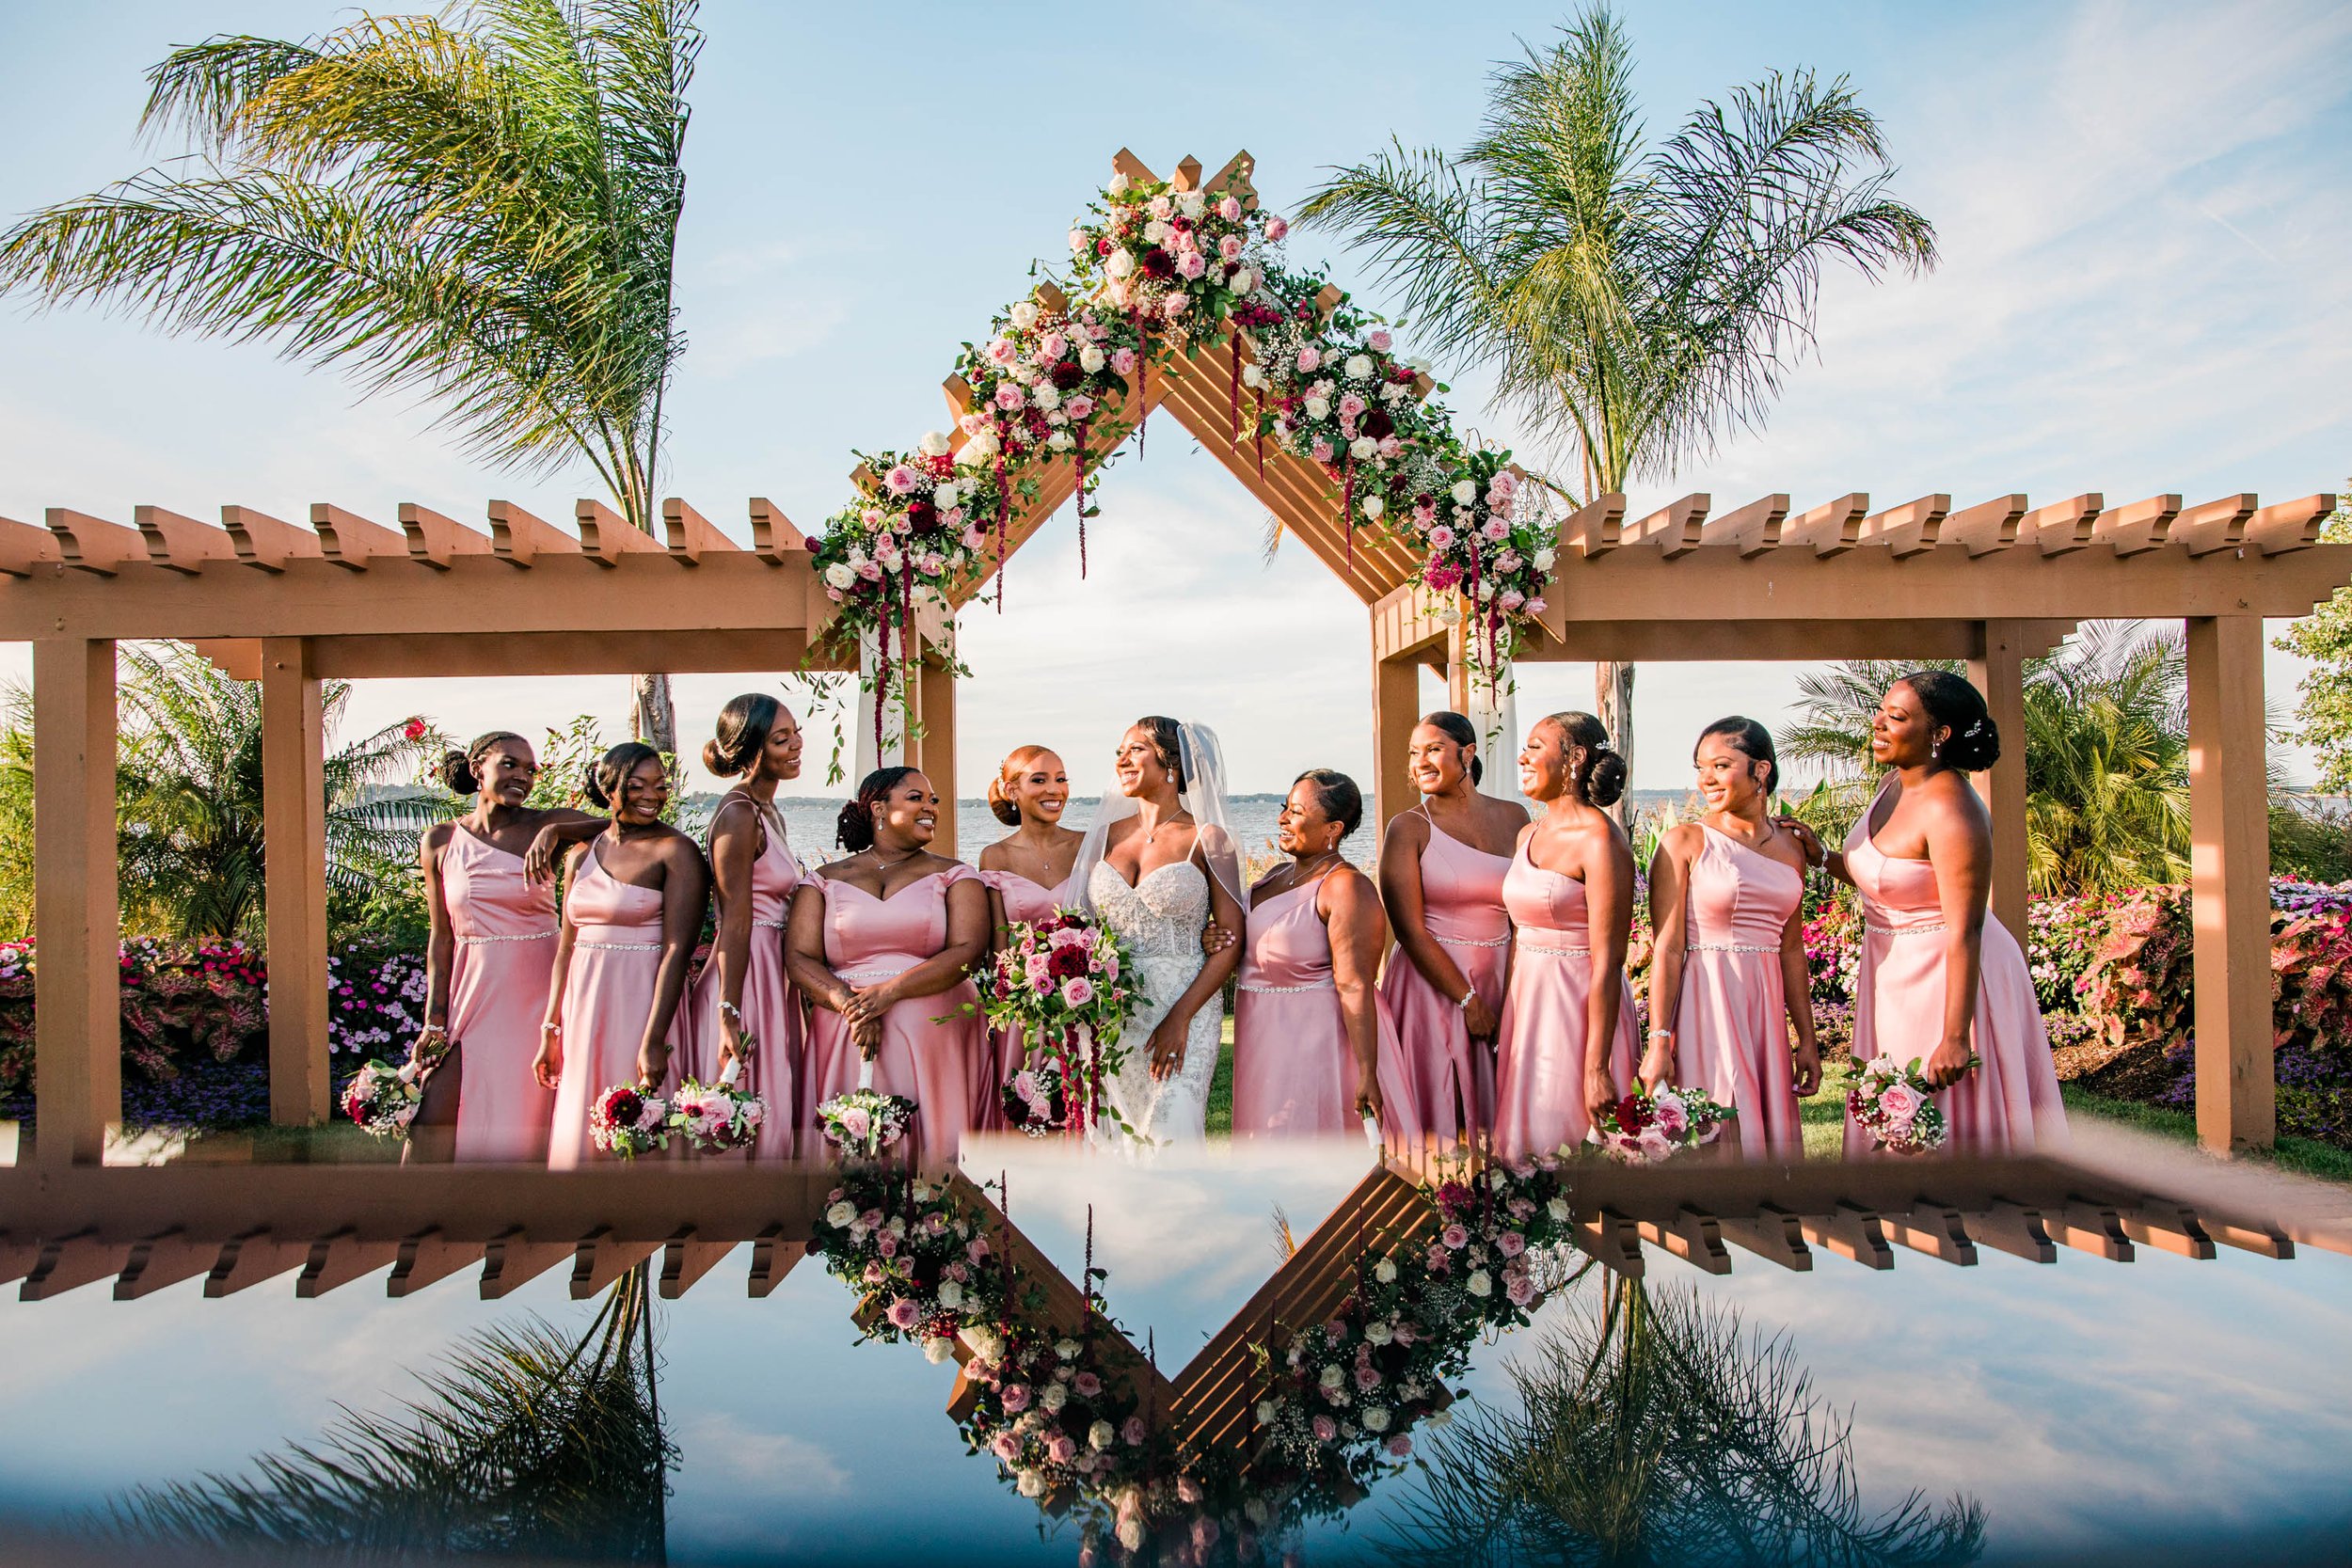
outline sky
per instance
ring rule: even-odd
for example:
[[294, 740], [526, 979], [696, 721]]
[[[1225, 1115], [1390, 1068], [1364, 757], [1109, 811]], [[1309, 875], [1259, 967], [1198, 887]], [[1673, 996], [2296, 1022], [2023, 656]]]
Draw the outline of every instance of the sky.
[[[1633, 491], [1632, 515], [1702, 489], [1723, 509], [1782, 489], [1801, 507], [1855, 489], [1885, 505], [1944, 490], [1961, 506], [1999, 493], [2294, 497], [2340, 487], [2352, 468], [2352, 424], [2338, 388], [2352, 345], [2352, 206], [2338, 199], [2352, 156], [2352, 9], [2331, 5], [1748, 5], [1627, 3], [1649, 132], [1662, 139], [1701, 102], [1777, 69], [1849, 75], [1883, 124], [1901, 196], [1937, 224], [1943, 261], [1931, 275], [1870, 284], [1834, 269], [1823, 282], [1818, 351], [1794, 366], [1768, 423]], [[782, 7], [708, 0], [691, 134], [677, 288], [687, 334], [663, 487], [746, 540], [745, 498], [766, 496], [811, 530], [846, 499], [852, 450], [905, 445], [946, 420], [937, 387], [957, 351], [1052, 258], [1122, 144], [1164, 172], [1188, 151], [1212, 168], [1247, 147], [1267, 203], [1289, 211], [1327, 169], [1400, 141], [1458, 150], [1476, 131], [1493, 62], [1550, 36], [1562, 6], [1349, 6], [1194, 4], [1172, 37], [1161, 12], [1083, 6]], [[1261, 561], [1264, 515], [1168, 421], [1106, 475], [1083, 580], [1067, 510], [1012, 562], [1009, 610], [966, 613], [959, 789], [976, 795], [1006, 751], [1035, 740], [1061, 749], [1083, 790], [1105, 774], [1118, 730], [1143, 711], [1199, 718], [1220, 731], [1237, 789], [1278, 789], [1306, 766], [1371, 775], [1367, 617], [1302, 547]], [[34, 520], [55, 504], [125, 521], [142, 501], [209, 518], [230, 502], [296, 519], [319, 499], [383, 519], [407, 499], [479, 523], [491, 498], [564, 518], [592, 476], [502, 473], [457, 454], [421, 409], [278, 359], [266, 347], [175, 338], [84, 309], [36, 317], [0, 300], [0, 515]], [[219, 32], [309, 36], [350, 14], [316, 0], [111, 0], [104, 8], [0, 4], [0, 214], [82, 194], [183, 150], [136, 138], [144, 70], [173, 46]], [[1797, 666], [1658, 663], [1637, 684], [1636, 787], [1686, 784], [1685, 738], [1727, 711], [1786, 721]], [[368, 728], [421, 712], [459, 736], [498, 726], [533, 733], [589, 711], [621, 732], [624, 683], [596, 679], [363, 683], [349, 721]], [[1589, 665], [1523, 669], [1519, 712], [1593, 705]], [[720, 703], [767, 675], [680, 678], [681, 749], [691, 755]], [[1458, 425], [1512, 443], [1474, 368], [1451, 376]], [[1380, 306], [1363, 261], [1313, 233], [1289, 247]], [[2272, 654], [2270, 697], [2291, 705], [2295, 661]], [[0, 645], [0, 676], [23, 676], [24, 647]], [[2310, 776], [2308, 753], [2287, 747], [2288, 776]]]

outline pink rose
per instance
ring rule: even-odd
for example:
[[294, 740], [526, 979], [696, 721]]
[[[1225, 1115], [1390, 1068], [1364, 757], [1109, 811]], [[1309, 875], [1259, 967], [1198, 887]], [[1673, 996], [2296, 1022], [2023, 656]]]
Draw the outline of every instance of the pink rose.
[[1060, 331], [1055, 331], [1047, 335], [1041, 342], [1037, 358], [1040, 363], [1052, 364], [1063, 358], [1068, 351], [1068, 340]]
[[987, 531], [977, 525], [963, 529], [961, 542], [966, 549], [977, 551], [984, 546], [988, 538]]
[[1014, 1384], [1004, 1386], [1001, 1392], [1001, 1402], [1007, 1413], [1017, 1414], [1028, 1408], [1031, 1402], [1031, 1391], [1025, 1385]]
[[828, 585], [825, 590], [828, 597], [834, 602], [838, 603], [845, 602], [846, 595], [843, 590]]
[[1228, 263], [1238, 261], [1243, 254], [1245, 246], [1244, 242], [1239, 235], [1229, 234], [1220, 240], [1218, 246], [1219, 257]]
[[1381, 1377], [1378, 1371], [1368, 1364], [1358, 1367], [1355, 1370], [1354, 1379], [1359, 1390], [1368, 1391], [1377, 1387], [1381, 1382]]
[[1899, 1081], [1887, 1086], [1880, 1095], [1880, 1110], [1888, 1117], [1899, 1123], [1907, 1124], [1915, 1117], [1923, 1101], [1923, 1097], [1908, 1084]]
[[869, 531], [880, 531], [888, 525], [889, 517], [881, 508], [869, 506], [863, 509], [860, 515], [862, 524]]
[[1011, 1433], [1006, 1432], [997, 1434], [991, 1444], [991, 1451], [1001, 1460], [1008, 1462], [1017, 1461], [1020, 1455], [1021, 1448], [1020, 1440]]
[[1505, 591], [1498, 596], [1497, 602], [1505, 613], [1517, 612], [1525, 602], [1524, 595], [1515, 589]]
[[1285, 238], [1289, 230], [1289, 226], [1284, 218], [1277, 215], [1268, 219], [1265, 228], [1265, 235], [1270, 242], [1279, 243]]
[[1085, 976], [1074, 976], [1064, 983], [1060, 991], [1065, 1005], [1074, 1009], [1084, 1006], [1093, 999], [1095, 993], [1092, 985]]
[[1049, 1440], [1046, 1446], [1048, 1459], [1056, 1465], [1068, 1465], [1076, 1455], [1075, 1442], [1067, 1434], [1057, 1434]]
[[887, 1320], [892, 1325], [900, 1329], [912, 1329], [920, 1320], [920, 1309], [914, 1301], [902, 1297], [894, 1300], [887, 1310]]
[[1643, 1129], [1634, 1140], [1636, 1150], [1645, 1163], [1661, 1162], [1673, 1152], [1674, 1144], [1656, 1124]]
[[1466, 1228], [1458, 1223], [1446, 1226], [1441, 1235], [1440, 1240], [1444, 1247], [1451, 1250], [1459, 1250], [1468, 1245], [1469, 1234]]
[[1454, 542], [1456, 535], [1452, 528], [1442, 524], [1430, 529], [1427, 537], [1433, 550], [1444, 550]]
[[990, 1255], [990, 1245], [985, 1238], [976, 1238], [968, 1243], [966, 1250], [967, 1256], [976, 1265]]
[[1089, 418], [1096, 407], [1092, 399], [1081, 393], [1066, 400], [1062, 406], [1072, 420], [1083, 420]]
[[1017, 383], [1009, 381], [1000, 384], [994, 394], [993, 401], [997, 408], [1006, 412], [1017, 412], [1025, 405], [1026, 400], [1025, 392]]
[[1228, 194], [1219, 200], [1216, 210], [1219, 217], [1228, 222], [1239, 222], [1243, 215], [1243, 207], [1237, 197]]
[[1188, 280], [1200, 278], [1206, 271], [1206, 260], [1199, 250], [1184, 250], [1177, 261], [1177, 272]]
[[861, 1275], [863, 1282], [869, 1285], [879, 1285], [886, 1276], [886, 1273], [879, 1262], [868, 1261]]
[[1314, 1437], [1318, 1442], [1328, 1443], [1336, 1439], [1338, 1431], [1336, 1423], [1327, 1416], [1318, 1415], [1312, 1418], [1311, 1429]]
[[1327, 439], [1318, 436], [1313, 444], [1311, 454], [1314, 460], [1319, 463], [1329, 463], [1333, 456], [1333, 449]]
[[1524, 1236], [1517, 1230], [1502, 1233], [1497, 1242], [1497, 1249], [1504, 1258], [1517, 1258], [1525, 1251], [1526, 1243]]
[[1387, 1451], [1392, 1459], [1402, 1460], [1409, 1456], [1412, 1450], [1412, 1444], [1409, 1436], [1399, 1434], [1391, 1438], [1387, 1445]]
[[1661, 1093], [1654, 1098], [1656, 1124], [1668, 1138], [1678, 1139], [1689, 1130], [1690, 1118], [1687, 1105], [1679, 1097], [1669, 1093]]
[[1380, 439], [1378, 444], [1380, 455], [1385, 458], [1394, 458], [1403, 451], [1403, 443], [1400, 437], [1392, 435]]
[[958, 421], [959, 429], [968, 436], [977, 435], [985, 426], [986, 422], [982, 416], [976, 413], [967, 413], [959, 417]]
[[1509, 537], [1509, 526], [1502, 518], [1491, 517], [1479, 530], [1480, 535], [1490, 543], [1501, 543]]
[[993, 363], [1001, 366], [1008, 366], [1013, 363], [1017, 353], [1015, 346], [1006, 338], [998, 337], [992, 340], [984, 348], [984, 356]]
[[1162, 312], [1168, 319], [1172, 321], [1183, 315], [1189, 309], [1190, 299], [1186, 293], [1171, 293], [1162, 301]]
[[[877, 1238], [877, 1250], [883, 1259], [895, 1258], [898, 1248], [898, 1239], [886, 1230]], [[854, 1113], [862, 1117], [865, 1113], [859, 1112]]]
[[1140, 1416], [1130, 1416], [1122, 1425], [1120, 1433], [1122, 1441], [1129, 1447], [1142, 1446], [1148, 1435], [1148, 1428]]
[[1113, 351], [1108, 361], [1114, 373], [1123, 376], [1134, 374], [1137, 365], [1137, 356], [1132, 348], [1122, 346]]
[[1301, 373], [1311, 373], [1320, 367], [1321, 356], [1315, 346], [1311, 344], [1301, 348], [1297, 354], [1295, 362], [1296, 370]]
[[1548, 608], [1547, 603], [1540, 595], [1529, 600], [1524, 608], [1527, 613], [1532, 616], [1541, 616]]
[[1342, 397], [1339, 405], [1339, 411], [1343, 420], [1352, 421], [1359, 418], [1365, 410], [1366, 405], [1362, 398], [1352, 392]]
[[1392, 335], [1385, 328], [1376, 328], [1367, 336], [1367, 345], [1375, 352], [1386, 353], [1391, 349], [1393, 342]]
[[884, 483], [893, 495], [910, 495], [918, 487], [920, 480], [912, 467], [902, 464], [892, 467], [884, 476]]
[[1532, 1304], [1536, 1293], [1534, 1282], [1523, 1274], [1507, 1278], [1504, 1286], [1506, 1298], [1513, 1306], [1524, 1308]]
[[1081, 1397], [1092, 1399], [1101, 1393], [1103, 1386], [1100, 1377], [1091, 1371], [1082, 1371], [1073, 1379], [1073, 1386]]

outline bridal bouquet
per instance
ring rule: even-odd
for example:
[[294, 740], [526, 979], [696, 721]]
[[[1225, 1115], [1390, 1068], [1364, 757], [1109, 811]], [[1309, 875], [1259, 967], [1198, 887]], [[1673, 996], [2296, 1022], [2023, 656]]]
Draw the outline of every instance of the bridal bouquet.
[[[714, 1085], [705, 1085], [690, 1076], [669, 1099], [668, 1127], [686, 1137], [690, 1148], [701, 1152], [723, 1152], [750, 1147], [766, 1117], [767, 1105], [761, 1097], [736, 1087], [743, 1056], [730, 1058]], [[755, 1049], [755, 1038], [748, 1034], [742, 1036], [742, 1048], [746, 1055]]]
[[651, 1150], [666, 1148], [670, 1139], [669, 1104], [647, 1085], [615, 1085], [598, 1096], [588, 1116], [593, 1146], [622, 1160], [630, 1160]]
[[[1940, 1148], [1949, 1135], [1947, 1119], [1922, 1072], [1922, 1058], [1914, 1057], [1906, 1066], [1883, 1053], [1862, 1065], [1848, 1094], [1848, 1115], [1872, 1137], [1876, 1148], [1898, 1154], [1920, 1154]], [[1978, 1059], [1972, 1054], [1969, 1067], [1976, 1067]]]
[[1086, 915], [1066, 909], [1035, 922], [1014, 924], [994, 958], [977, 1006], [992, 1025], [1020, 1031], [1025, 1042], [1025, 1065], [1002, 1092], [1009, 1123], [1032, 1136], [1088, 1127], [1102, 1101], [1102, 1082], [1120, 1070], [1126, 1057], [1120, 1038], [1143, 998], [1126, 979], [1134, 959], [1124, 941]]
[[361, 1129], [377, 1137], [405, 1134], [418, 1109], [421, 1098], [415, 1063], [396, 1068], [379, 1059], [372, 1059], [348, 1081], [342, 1101], [343, 1110]]
[[876, 1090], [873, 1086], [873, 1063], [869, 1057], [861, 1061], [857, 1088], [824, 1101], [817, 1109], [824, 1138], [848, 1156], [869, 1159], [876, 1157], [901, 1138], [916, 1113], [915, 1101]]
[[1680, 1150], [1712, 1143], [1736, 1112], [1732, 1106], [1713, 1100], [1704, 1090], [1664, 1087], [1652, 1092], [1636, 1085], [1588, 1132], [1588, 1140], [1614, 1162], [1635, 1165], [1658, 1164]]

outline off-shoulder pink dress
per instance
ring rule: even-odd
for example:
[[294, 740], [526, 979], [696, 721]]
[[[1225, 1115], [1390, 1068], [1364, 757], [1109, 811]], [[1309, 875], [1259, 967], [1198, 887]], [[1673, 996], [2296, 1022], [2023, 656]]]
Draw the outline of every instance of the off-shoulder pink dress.
[[[1470, 1038], [1460, 1008], [1438, 990], [1401, 949], [1391, 954], [1380, 988], [1402, 1040], [1410, 1103], [1417, 1115], [1418, 1130], [1441, 1140], [1482, 1135], [1493, 1126], [1495, 1110], [1494, 1047]], [[1447, 834], [1432, 821], [1419, 862], [1425, 926], [1479, 996], [1499, 1013], [1504, 1001], [1512, 928], [1502, 891], [1512, 858], [1482, 850]]]
[[[1516, 928], [1509, 987], [1501, 1020], [1498, 1053], [1496, 1148], [1506, 1155], [1530, 1157], [1553, 1153], [1564, 1146], [1581, 1146], [1590, 1129], [1584, 1087], [1593, 958], [1586, 895], [1581, 880], [1534, 864], [1523, 844], [1508, 867], [1503, 885], [1504, 903]], [[1631, 1084], [1636, 1065], [1636, 1014], [1632, 990], [1621, 972], [1614, 977], [1622, 994], [1608, 1066], [1620, 1093]]]
[[[962, 1010], [977, 994], [968, 978], [941, 993], [902, 1001], [884, 1016], [872, 1086], [916, 1101], [917, 1114], [909, 1136], [914, 1162], [930, 1166], [953, 1162], [971, 1119], [971, 1075], [979, 1069], [987, 1044], [984, 1021]], [[863, 987], [903, 974], [941, 953], [948, 942], [947, 889], [977, 874], [961, 863], [912, 882], [885, 900], [842, 880], [811, 875], [823, 899], [826, 963], [846, 984]], [[861, 1057], [845, 1020], [828, 1008], [816, 1008], [811, 1013], [806, 1061], [812, 1106], [857, 1087]]]
[[[792, 1158], [803, 1127], [813, 1124], [814, 1104], [801, 1091], [805, 1044], [802, 1001], [787, 972], [783, 948], [788, 901], [802, 876], [780, 821], [762, 821], [762, 844], [753, 865], [751, 938], [739, 1004], [742, 1024], [756, 1042], [739, 1086], [747, 1086], [766, 1101], [766, 1114], [749, 1154], [757, 1160]], [[706, 964], [691, 996], [691, 1042], [679, 1075], [714, 1083], [721, 1069], [720, 977], [715, 964]], [[750, 797], [731, 793], [719, 809]]]
[[462, 1162], [536, 1162], [545, 1159], [554, 1099], [532, 1076], [557, 948], [558, 923], [553, 885], [528, 879], [521, 858], [485, 841], [460, 825], [454, 827], [440, 858], [441, 887], [455, 942], [449, 990], [447, 1037], [456, 1045], [460, 1097], [454, 1132], [454, 1157]]
[[1784, 927], [1802, 901], [1804, 879], [1799, 870], [1701, 822], [1701, 846], [1690, 867], [1686, 898], [1686, 955], [1676, 1012], [1677, 1082], [1731, 1104], [1738, 1112], [1723, 1143], [1751, 1158], [1802, 1158], [1803, 1148], [1780, 956]]
[[[1361, 1127], [1354, 1107], [1358, 1071], [1334, 977], [1328, 928], [1317, 907], [1321, 879], [1258, 900], [1254, 888], [1247, 915], [1244, 958], [1237, 976], [1231, 1124], [1235, 1137], [1343, 1135]], [[1410, 1089], [1394, 1024], [1375, 990], [1376, 1076], [1386, 1105], [1407, 1101]], [[1384, 1136], [1416, 1132], [1418, 1119], [1408, 1104], [1382, 1120]]]
[[[1870, 837], [1870, 823], [1894, 778], [1892, 774], [1844, 841], [1845, 863], [1862, 899], [1866, 930], [1857, 983], [1852, 1053], [1858, 1062], [1884, 1053], [1902, 1063], [1931, 1055], [1941, 1040], [1946, 999], [1946, 926], [1931, 862], [1883, 854]], [[2026, 1152], [2064, 1141], [2066, 1122], [2049, 1043], [2025, 953], [2005, 925], [1988, 913], [1982, 926], [1979, 986], [1971, 1037], [1981, 1064], [1955, 1085], [1933, 1096], [1947, 1117], [1948, 1151], [1974, 1153]], [[1844, 1141], [1849, 1157], [1870, 1150], [1870, 1136], [1849, 1117]]]
[[[656, 996], [662, 952], [663, 891], [622, 882], [605, 872], [593, 842], [575, 869], [564, 907], [575, 930], [561, 1007], [563, 1064], [555, 1099], [548, 1164], [561, 1170], [608, 1157], [595, 1148], [588, 1128], [588, 1113], [596, 1099], [614, 1085], [636, 1082], [638, 1054]], [[667, 1034], [673, 1055], [660, 1090], [676, 1083], [678, 1059], [691, 1033], [682, 1004]]]
[[[976, 1130], [1000, 1131], [1007, 1127], [1000, 1089], [1021, 1067], [1026, 1048], [1018, 1028], [998, 1028], [988, 1031], [988, 1050], [974, 1071], [972, 1126]], [[1049, 889], [1016, 872], [981, 870], [976, 873], [1002, 900], [1008, 924], [1034, 922], [1077, 903], [1077, 895], [1070, 878]]]

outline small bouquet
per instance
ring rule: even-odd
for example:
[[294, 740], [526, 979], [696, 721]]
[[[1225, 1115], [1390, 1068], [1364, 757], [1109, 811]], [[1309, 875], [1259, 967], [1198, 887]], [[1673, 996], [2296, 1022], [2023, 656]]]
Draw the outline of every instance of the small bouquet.
[[[1882, 1053], [1862, 1065], [1848, 1094], [1847, 1106], [1851, 1118], [1871, 1135], [1875, 1148], [1897, 1154], [1920, 1154], [1941, 1148], [1948, 1136], [1947, 1120], [1921, 1069], [1922, 1058], [1915, 1057], [1905, 1066], [1889, 1056]], [[1972, 1053], [1969, 1065], [1973, 1069], [1979, 1059]]]
[[1120, 937], [1082, 913], [1064, 909], [1038, 921], [1014, 924], [993, 960], [977, 1007], [993, 1026], [1019, 1031], [1025, 1043], [1025, 1065], [1002, 1092], [1009, 1123], [1034, 1137], [1057, 1131], [1086, 1131], [1101, 1103], [1103, 1081], [1120, 1071], [1125, 1058], [1120, 1037], [1141, 1005], [1141, 996], [1124, 978], [1133, 966], [1133, 956]]
[[623, 1160], [630, 1160], [651, 1150], [668, 1147], [670, 1113], [667, 1102], [647, 1085], [623, 1084], [611, 1086], [599, 1096], [589, 1113], [589, 1127], [594, 1147]]
[[1737, 1113], [1730, 1105], [1715, 1101], [1703, 1090], [1667, 1087], [1649, 1092], [1637, 1085], [1588, 1132], [1588, 1141], [1597, 1145], [1609, 1159], [1630, 1165], [1656, 1164], [1682, 1150], [1712, 1143]]
[[824, 1101], [817, 1109], [825, 1140], [850, 1157], [872, 1159], [899, 1140], [917, 1111], [915, 1101], [873, 1089], [873, 1064], [869, 1057], [861, 1061], [857, 1089]]
[[418, 1085], [419, 1068], [414, 1062], [396, 1068], [380, 1059], [371, 1059], [348, 1081], [342, 1102], [346, 1113], [361, 1129], [377, 1137], [405, 1135], [417, 1112], [421, 1092]]
[[[687, 1138], [689, 1147], [700, 1152], [725, 1152], [750, 1147], [768, 1113], [763, 1098], [736, 1086], [743, 1058], [740, 1054], [728, 1060], [716, 1084], [707, 1085], [692, 1078], [686, 1079], [669, 1099], [668, 1127]], [[742, 1050], [747, 1055], [756, 1047], [754, 1036], [742, 1035]]]

